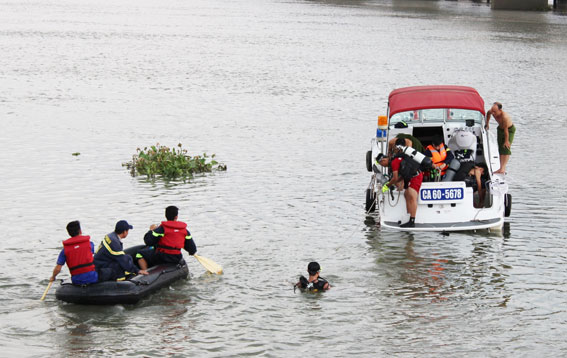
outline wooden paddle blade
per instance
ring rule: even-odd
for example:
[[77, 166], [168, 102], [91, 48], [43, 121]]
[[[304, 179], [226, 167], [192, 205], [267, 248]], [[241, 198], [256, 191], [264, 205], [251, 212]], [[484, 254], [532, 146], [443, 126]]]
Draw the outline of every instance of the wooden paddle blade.
[[45, 298], [49, 290], [53, 283], [53, 281], [50, 281], [42, 296], [40, 300], [43, 301]]
[[222, 267], [210, 259], [195, 254], [193, 255], [206, 270], [212, 273], [221, 274], [222, 274]]

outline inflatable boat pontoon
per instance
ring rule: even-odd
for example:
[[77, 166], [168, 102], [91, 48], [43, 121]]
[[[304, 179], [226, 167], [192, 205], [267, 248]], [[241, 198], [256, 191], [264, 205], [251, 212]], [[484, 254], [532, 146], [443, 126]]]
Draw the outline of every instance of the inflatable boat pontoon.
[[[149, 275], [137, 275], [129, 279], [121, 281], [108, 281], [85, 285], [76, 285], [72, 284], [70, 279], [63, 280], [60, 286], [56, 291], [56, 298], [63, 301], [71, 303], [97, 305], [122, 304], [134, 304], [143, 298], [156, 291], [173, 283], [177, 280], [188, 277], [188, 267], [183, 259], [178, 265], [164, 264], [148, 268]], [[125, 252], [133, 256], [144, 245], [128, 248]]]

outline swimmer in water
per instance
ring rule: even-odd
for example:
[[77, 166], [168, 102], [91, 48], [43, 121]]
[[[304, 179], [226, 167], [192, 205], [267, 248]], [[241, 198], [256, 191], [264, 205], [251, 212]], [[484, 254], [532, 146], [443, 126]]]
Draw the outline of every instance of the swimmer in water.
[[303, 276], [300, 276], [299, 281], [294, 286], [294, 291], [296, 287], [297, 288], [308, 290], [311, 292], [315, 292], [328, 290], [331, 287], [327, 280], [319, 276], [321, 269], [320, 265], [316, 262], [309, 262], [307, 269], [309, 275], [308, 279]]

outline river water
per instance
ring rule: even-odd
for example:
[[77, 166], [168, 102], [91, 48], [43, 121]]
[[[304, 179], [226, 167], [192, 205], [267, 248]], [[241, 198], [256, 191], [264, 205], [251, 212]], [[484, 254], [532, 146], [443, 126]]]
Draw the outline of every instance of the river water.
[[[487, 4], [461, 1], [347, 1], [203, 0], [133, 1], [5, 0], [0, 3], [0, 129], [2, 175], [0, 194], [2, 232], [0, 290], [0, 356], [255, 356], [278, 357], [317, 354], [330, 357], [357, 356], [435, 357], [442, 356], [500, 357], [567, 356], [567, 277], [565, 160], [567, 69], [567, 17], [557, 13], [491, 11]], [[364, 212], [364, 191], [369, 180], [364, 161], [379, 114], [385, 114], [388, 93], [399, 86], [454, 83], [476, 87], [487, 103], [501, 101], [518, 128], [508, 171], [514, 207], [502, 233], [412, 234], [383, 231]], [[120, 218], [134, 224], [124, 246], [139, 244], [149, 225], [162, 220], [165, 206], [178, 205], [181, 219], [187, 222], [201, 254], [223, 265], [223, 276], [211, 276], [189, 255], [190, 277], [133, 306], [88, 307], [57, 302], [54, 286], [44, 302], [39, 302], [66, 234], [65, 223], [77, 219], [97, 244]], [[134, 179], [121, 164], [129, 160], [137, 148], [157, 143], [172, 146], [182, 142], [192, 154], [215, 153], [229, 171], [199, 176], [189, 182]], [[294, 294], [292, 286], [311, 260], [318, 260], [334, 289], [319, 295]]]

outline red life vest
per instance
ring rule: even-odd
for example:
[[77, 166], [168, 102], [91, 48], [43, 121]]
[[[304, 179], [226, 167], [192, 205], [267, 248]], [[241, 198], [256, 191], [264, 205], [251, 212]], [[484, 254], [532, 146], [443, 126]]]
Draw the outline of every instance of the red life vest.
[[63, 241], [66, 262], [72, 276], [92, 271], [95, 271], [95, 267], [93, 263], [93, 256], [89, 236], [83, 236], [79, 235]]
[[434, 145], [428, 145], [425, 150], [429, 150], [432, 154], [432, 162], [439, 165], [437, 165], [441, 172], [441, 175], [444, 175], [448, 167], [449, 166], [445, 163], [442, 162], [447, 158], [447, 153], [444, 145], [443, 142], [440, 146], [440, 147], [439, 151], [432, 146]]
[[160, 252], [175, 255], [181, 254], [181, 250], [185, 244], [185, 238], [187, 234], [186, 228], [188, 224], [178, 221], [165, 221], [160, 223], [163, 228], [164, 232], [163, 237], [161, 237], [157, 245], [157, 251]]

